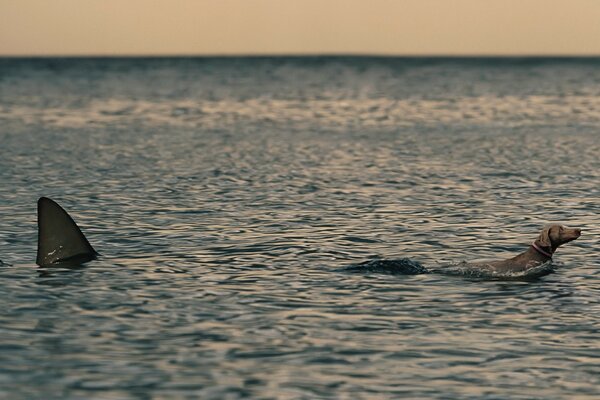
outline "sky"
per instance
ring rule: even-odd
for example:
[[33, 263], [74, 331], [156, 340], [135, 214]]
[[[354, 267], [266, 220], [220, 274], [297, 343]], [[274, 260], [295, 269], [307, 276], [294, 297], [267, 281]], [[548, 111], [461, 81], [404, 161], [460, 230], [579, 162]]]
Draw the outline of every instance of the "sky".
[[0, 56], [95, 55], [235, 55], [311, 54], [437, 55], [600, 55], [600, 0], [0, 0]]

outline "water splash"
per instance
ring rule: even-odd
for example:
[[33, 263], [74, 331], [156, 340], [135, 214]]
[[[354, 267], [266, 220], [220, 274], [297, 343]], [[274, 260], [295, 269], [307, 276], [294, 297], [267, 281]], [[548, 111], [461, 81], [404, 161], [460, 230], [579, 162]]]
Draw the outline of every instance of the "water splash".
[[361, 263], [348, 266], [340, 269], [345, 272], [368, 273], [381, 273], [405, 275], [411, 275], [429, 273], [429, 271], [418, 262], [407, 258], [402, 258], [398, 259], [392, 259], [388, 260], [384, 259], [377, 259], [368, 261]]

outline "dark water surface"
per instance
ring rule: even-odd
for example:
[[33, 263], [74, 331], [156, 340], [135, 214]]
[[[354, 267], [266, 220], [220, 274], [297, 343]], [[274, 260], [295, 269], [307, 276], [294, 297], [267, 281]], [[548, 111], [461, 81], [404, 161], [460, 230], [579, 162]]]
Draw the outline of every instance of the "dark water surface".
[[[0, 399], [322, 398], [503, 399], [596, 399], [600, 397], [600, 261], [598, 256], [600, 211], [600, 60], [464, 60], [348, 58], [231, 59], [0, 60], [0, 260]], [[409, 275], [339, 272], [343, 267], [373, 259], [411, 258], [427, 266], [475, 259], [508, 257], [526, 247], [548, 221], [583, 228], [582, 237], [558, 250], [554, 274], [528, 281], [501, 281], [435, 274]], [[69, 211], [102, 257], [77, 270], [36, 267], [36, 199], [43, 195], [55, 199]]]

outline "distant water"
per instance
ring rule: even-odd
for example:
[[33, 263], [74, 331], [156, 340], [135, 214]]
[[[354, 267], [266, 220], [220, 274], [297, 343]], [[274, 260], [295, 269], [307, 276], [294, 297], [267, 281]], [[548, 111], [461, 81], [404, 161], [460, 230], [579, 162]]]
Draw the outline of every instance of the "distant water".
[[[599, 399], [600, 395], [600, 199], [600, 59], [233, 58], [229, 59], [0, 59], [0, 310], [0, 399], [240, 398]], [[417, 265], [459, 265], [462, 260], [505, 258], [526, 247], [546, 222], [561, 222], [584, 229], [582, 237], [558, 250], [552, 274], [533, 280], [503, 281], [437, 274], [400, 275], [383, 271], [343, 272], [348, 266], [381, 259], [384, 266], [406, 257]], [[102, 257], [77, 270], [36, 268], [36, 198], [44, 195], [55, 199], [71, 213]]]

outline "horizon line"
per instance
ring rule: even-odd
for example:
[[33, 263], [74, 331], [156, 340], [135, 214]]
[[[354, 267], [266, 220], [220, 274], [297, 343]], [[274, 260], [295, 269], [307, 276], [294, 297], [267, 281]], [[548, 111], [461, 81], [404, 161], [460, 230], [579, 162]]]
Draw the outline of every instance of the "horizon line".
[[600, 53], [586, 54], [552, 53], [510, 53], [504, 54], [490, 53], [474, 54], [470, 53], [458, 54], [441, 53], [421, 54], [365, 53], [359, 52], [355, 53], [333, 52], [283, 53], [208, 53], [204, 54], [198, 53], [174, 53], [138, 54], [134, 53], [112, 54], [99, 53], [79, 54], [0, 54], [0, 59], [48, 59], [53, 58], [76, 59], [92, 58], [103, 59], [128, 58], [151, 59], [174, 58], [375, 58], [436, 59], [539, 59], [585, 59], [600, 58]]

